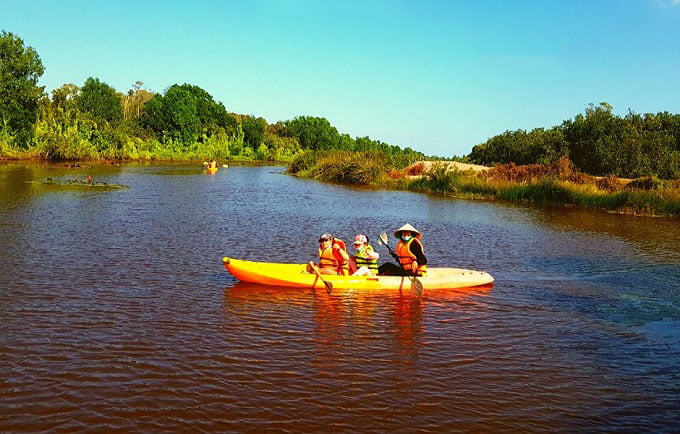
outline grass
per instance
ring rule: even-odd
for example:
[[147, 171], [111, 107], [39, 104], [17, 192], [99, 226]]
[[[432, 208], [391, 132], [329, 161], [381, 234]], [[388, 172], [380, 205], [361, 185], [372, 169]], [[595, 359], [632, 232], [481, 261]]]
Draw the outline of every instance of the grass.
[[[622, 180], [615, 177], [596, 178], [573, 170], [567, 159], [550, 166], [518, 166], [512, 165], [498, 166], [486, 172], [459, 171], [442, 165], [435, 165], [421, 176], [410, 180], [408, 172], [404, 172], [401, 181], [394, 182], [393, 186], [414, 191], [447, 195], [466, 198], [482, 198], [543, 204], [577, 206], [581, 207], [636, 214], [680, 216], [680, 182], [660, 180], [654, 177], [646, 177], [633, 180]], [[389, 177], [393, 180], [399, 178], [392, 172]]]
[[322, 154], [318, 153], [306, 152], [293, 159], [288, 168], [288, 172], [303, 177], [310, 177], [325, 181], [356, 185], [377, 185], [383, 183], [386, 177], [385, 168], [387, 161], [387, 156], [381, 152], [373, 151], [356, 152], [348, 151], [330, 151]]

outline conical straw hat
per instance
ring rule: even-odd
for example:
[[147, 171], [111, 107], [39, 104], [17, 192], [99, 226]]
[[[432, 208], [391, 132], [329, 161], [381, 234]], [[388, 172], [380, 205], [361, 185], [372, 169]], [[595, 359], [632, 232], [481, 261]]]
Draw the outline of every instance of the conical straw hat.
[[420, 239], [422, 236], [422, 234], [410, 224], [406, 223], [400, 228], [396, 231], [395, 230], [394, 235], [396, 238], [400, 238], [400, 233], [403, 231], [409, 231], [413, 233], [416, 238]]

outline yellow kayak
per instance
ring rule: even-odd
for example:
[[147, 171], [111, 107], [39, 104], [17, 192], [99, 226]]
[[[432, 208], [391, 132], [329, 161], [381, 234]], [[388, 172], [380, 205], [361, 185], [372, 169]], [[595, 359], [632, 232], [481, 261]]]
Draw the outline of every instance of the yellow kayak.
[[[223, 262], [225, 267], [233, 276], [241, 281], [277, 286], [324, 289], [325, 285], [316, 274], [306, 272], [306, 264], [271, 263], [250, 261], [224, 257]], [[494, 280], [490, 274], [481, 271], [453, 268], [428, 268], [427, 276], [418, 277], [425, 290], [434, 289], [451, 289], [466, 288], [492, 284]], [[411, 286], [411, 278], [404, 276], [347, 276], [323, 275], [324, 280], [332, 283], [332, 287], [339, 289], [376, 290], [409, 290]]]

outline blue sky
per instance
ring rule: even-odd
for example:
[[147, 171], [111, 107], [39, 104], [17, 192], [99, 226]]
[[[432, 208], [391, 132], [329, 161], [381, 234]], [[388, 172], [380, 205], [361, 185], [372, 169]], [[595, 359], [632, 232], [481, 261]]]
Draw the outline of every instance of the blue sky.
[[40, 82], [49, 91], [66, 83], [82, 85], [88, 76], [97, 77], [123, 93], [138, 79], [149, 89], [160, 93], [174, 83], [190, 83], [202, 87], [233, 112], [259, 115], [271, 123], [301, 115], [324, 116], [342, 133], [379, 139], [394, 145], [408, 146], [432, 156], [467, 155], [473, 146], [503, 131], [553, 126], [584, 111], [589, 103], [609, 102], [617, 114], [667, 111], [680, 114], [680, 0], [636, 0], [358, 1], [257, 1], [172, 1], [0, 0], [0, 29], [15, 33], [39, 52], [46, 70]]

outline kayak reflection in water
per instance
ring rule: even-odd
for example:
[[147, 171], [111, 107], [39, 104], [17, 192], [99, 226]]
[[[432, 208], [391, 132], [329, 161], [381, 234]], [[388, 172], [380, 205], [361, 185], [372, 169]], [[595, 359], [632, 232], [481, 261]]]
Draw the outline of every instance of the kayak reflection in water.
[[[340, 239], [333, 237], [330, 233], [325, 233], [320, 236], [318, 253], [319, 259], [319, 273], [327, 275], [349, 275], [349, 256], [346, 250], [345, 243]], [[312, 267], [308, 267], [307, 272], [313, 272]]]
[[394, 232], [394, 236], [399, 240], [396, 246], [395, 251], [390, 253], [395, 259], [399, 265], [392, 263], [385, 263], [379, 266], [378, 273], [381, 275], [404, 275], [425, 276], [427, 268], [427, 260], [424, 254], [424, 248], [421, 240], [422, 234], [410, 224], [407, 223]]

